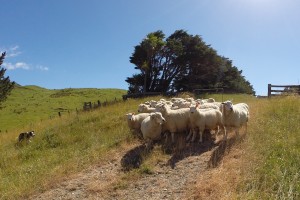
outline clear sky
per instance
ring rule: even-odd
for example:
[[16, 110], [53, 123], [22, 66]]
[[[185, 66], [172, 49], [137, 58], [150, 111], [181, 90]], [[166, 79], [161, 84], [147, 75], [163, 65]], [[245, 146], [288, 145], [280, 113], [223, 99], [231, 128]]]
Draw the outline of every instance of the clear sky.
[[238, 69], [243, 70], [243, 74], [254, 87], [257, 95], [267, 95], [267, 83], [278, 84], [300, 84], [300, 0], [294, 0], [25, 0], [0, 0], [0, 52], [7, 51], [7, 56], [2, 67], [7, 68], [6, 75], [12, 80], [22, 85], [36, 85], [50, 89], [75, 88], [112, 88], [129, 89], [125, 79], [138, 72], [129, 61], [135, 46], [139, 44], [148, 33], [160, 30], [168, 37], [176, 30], [182, 29], [193, 35], [200, 35], [206, 43], [211, 45], [222, 56], [229, 58]]

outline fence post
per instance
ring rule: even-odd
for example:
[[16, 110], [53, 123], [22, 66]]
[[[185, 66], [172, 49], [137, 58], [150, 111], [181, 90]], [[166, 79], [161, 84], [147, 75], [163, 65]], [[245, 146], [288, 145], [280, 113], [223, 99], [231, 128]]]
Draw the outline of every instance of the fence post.
[[268, 84], [268, 98], [272, 97], [271, 96], [271, 84]]

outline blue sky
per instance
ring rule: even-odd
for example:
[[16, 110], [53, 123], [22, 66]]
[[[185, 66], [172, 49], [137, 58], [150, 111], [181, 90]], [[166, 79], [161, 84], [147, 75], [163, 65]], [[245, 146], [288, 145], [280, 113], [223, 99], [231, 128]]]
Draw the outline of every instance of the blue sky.
[[200, 35], [206, 43], [211, 45], [219, 54], [228, 58], [233, 61], [233, 65], [242, 70], [245, 77], [253, 85], [257, 95], [267, 95], [267, 83], [278, 84], [300, 84], [300, 0], [294, 0], [148, 0], [28, 0], [24, 1], [16, 0], [0, 0], [0, 52], [7, 51], [7, 56], [2, 67], [7, 68], [6, 75], [12, 80], [22, 85], [36, 85], [50, 89], [75, 88], [114, 88], [127, 89], [128, 85], [124, 80], [137, 72], [129, 61], [135, 46], [139, 44], [147, 34], [161, 29], [167, 37], [176, 30], [182, 29], [193, 35]]

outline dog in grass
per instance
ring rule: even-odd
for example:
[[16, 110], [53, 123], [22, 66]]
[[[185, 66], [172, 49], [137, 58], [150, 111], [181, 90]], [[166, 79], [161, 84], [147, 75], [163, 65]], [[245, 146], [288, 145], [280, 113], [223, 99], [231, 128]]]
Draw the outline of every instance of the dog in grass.
[[24, 140], [26, 140], [27, 144], [28, 143], [32, 141], [30, 139], [34, 137], [35, 135], [34, 131], [30, 131], [28, 132], [24, 132], [19, 134], [18, 138], [18, 142], [20, 143]]

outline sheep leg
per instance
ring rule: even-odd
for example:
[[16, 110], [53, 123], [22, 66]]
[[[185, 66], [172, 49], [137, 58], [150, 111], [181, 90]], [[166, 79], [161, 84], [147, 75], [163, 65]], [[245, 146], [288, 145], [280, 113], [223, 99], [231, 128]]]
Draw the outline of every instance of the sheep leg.
[[165, 142], [167, 143], [169, 138], [168, 135], [170, 133], [166, 132], [164, 133], [165, 135], [164, 134], [165, 138]]
[[195, 128], [193, 131], [193, 136], [191, 141], [194, 142], [195, 138], [196, 138], [197, 130]]
[[227, 132], [225, 126], [222, 126], [223, 138], [223, 140], [227, 140]]
[[220, 131], [220, 129], [218, 125], [215, 130], [215, 136], [217, 137]]
[[147, 139], [146, 142], [145, 147], [146, 145], [146, 150], [148, 151], [152, 149], [153, 143], [153, 141], [149, 139]]
[[171, 134], [172, 142], [173, 145], [175, 142], [175, 138], [174, 140], [175, 133], [173, 131]]
[[199, 130], [199, 134], [200, 138], [199, 139], [199, 143], [202, 143], [203, 139], [202, 137], [203, 135], [203, 131], [201, 130]]
[[186, 139], [186, 141], [188, 141], [192, 135], [193, 133], [193, 131], [194, 130], [190, 129], [189, 133]]

